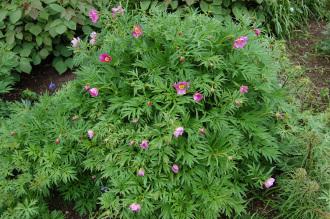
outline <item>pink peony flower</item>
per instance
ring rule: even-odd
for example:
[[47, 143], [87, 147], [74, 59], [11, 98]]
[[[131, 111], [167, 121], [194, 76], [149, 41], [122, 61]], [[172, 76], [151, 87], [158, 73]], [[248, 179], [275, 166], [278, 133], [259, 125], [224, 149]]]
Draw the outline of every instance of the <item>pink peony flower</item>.
[[121, 5], [118, 6], [113, 8], [112, 9], [112, 16], [114, 17], [119, 14], [122, 15], [123, 15], [125, 10], [123, 9]]
[[74, 38], [71, 40], [71, 44], [73, 48], [75, 48], [79, 47], [80, 43], [80, 39], [78, 36], [77, 38]]
[[243, 85], [239, 88], [241, 89], [239, 90], [241, 94], [249, 93], [248, 92], [248, 86]]
[[143, 170], [142, 168], [138, 170], [137, 175], [140, 176], [144, 176], [145, 174], [144, 168]]
[[199, 102], [203, 99], [203, 95], [201, 93], [197, 92], [193, 95], [193, 100], [194, 98], [195, 102]]
[[93, 9], [92, 8], [89, 12], [89, 17], [92, 22], [93, 23], [97, 23], [98, 19], [99, 19], [99, 15], [97, 10]]
[[180, 127], [176, 128], [176, 129], [173, 134], [177, 139], [178, 137], [183, 135], [184, 131], [184, 128], [183, 127]]
[[240, 37], [234, 41], [234, 43], [233, 48], [237, 49], [240, 48], [244, 48], [248, 41], [248, 37], [247, 36], [243, 36], [241, 37]]
[[256, 35], [256, 36], [260, 36], [261, 32], [261, 30], [257, 28], [254, 30], [254, 31]]
[[143, 140], [140, 145], [141, 148], [143, 149], [147, 149], [149, 146], [149, 141], [147, 140]]
[[107, 62], [108, 63], [112, 61], [112, 57], [106, 53], [104, 53], [100, 55], [99, 58], [100, 62]]
[[94, 137], [94, 131], [92, 130], [88, 130], [87, 133], [88, 138], [91, 139]]
[[180, 169], [178, 165], [177, 164], [173, 164], [172, 169], [173, 172], [177, 174], [178, 173]]
[[141, 208], [140, 204], [134, 203], [132, 203], [129, 207], [132, 212], [136, 213], [140, 211], [141, 209]]
[[275, 179], [271, 177], [272, 178], [267, 179], [263, 184], [265, 188], [269, 188], [272, 187], [275, 181]]
[[97, 97], [99, 94], [99, 92], [97, 88], [90, 88], [92, 89], [88, 89], [90, 90], [88, 91], [91, 96], [93, 97]]
[[132, 36], [135, 38], [139, 38], [143, 33], [142, 28], [140, 25], [135, 25], [133, 28]]
[[186, 94], [187, 90], [189, 87], [189, 82], [177, 82], [179, 83], [175, 83], [173, 86], [176, 90], [178, 95], [182, 95]]

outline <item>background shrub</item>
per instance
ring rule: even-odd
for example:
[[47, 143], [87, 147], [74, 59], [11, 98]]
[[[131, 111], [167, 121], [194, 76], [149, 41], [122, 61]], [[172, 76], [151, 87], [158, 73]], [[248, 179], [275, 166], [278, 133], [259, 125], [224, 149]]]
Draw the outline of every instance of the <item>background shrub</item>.
[[15, 79], [13, 75], [12, 76], [12, 72], [18, 65], [18, 58], [16, 54], [12, 52], [7, 48], [5, 44], [1, 43], [0, 44], [0, 55], [1, 53], [0, 60], [0, 79], [1, 77], [0, 84], [0, 94], [6, 93], [6, 92], [10, 91], [11, 87], [9, 86], [14, 83]]
[[139, 7], [143, 10], [147, 10], [156, 6], [160, 6], [169, 10], [184, 10], [187, 6], [198, 8], [204, 13], [211, 15], [220, 19], [229, 19], [233, 18], [240, 21], [248, 19], [255, 22], [255, 25], [263, 25], [267, 27], [268, 31], [275, 34], [280, 37], [288, 37], [294, 28], [307, 23], [308, 19], [312, 17], [318, 19], [327, 16], [327, 12], [326, 8], [327, 0], [317, 0], [319, 1], [309, 0], [304, 1], [296, 0], [276, 0], [278, 1], [270, 0], [190, 0], [182, 1], [178, 0], [160, 1], [141, 0]]
[[12, 1], [6, 0], [0, 2], [0, 41], [5, 42], [12, 51], [16, 52], [19, 56], [19, 65], [16, 69], [20, 72], [30, 73], [32, 69], [32, 65], [37, 65], [49, 56], [54, 57], [52, 64], [59, 73], [65, 72], [68, 68], [72, 68], [72, 51], [67, 48], [69, 42], [75, 35], [84, 33], [89, 35], [92, 31], [91, 27], [91, 23], [86, 15], [88, 15], [88, 10], [92, 8], [91, 2], [86, 0], [81, 1], [75, 0], [20, 0]]

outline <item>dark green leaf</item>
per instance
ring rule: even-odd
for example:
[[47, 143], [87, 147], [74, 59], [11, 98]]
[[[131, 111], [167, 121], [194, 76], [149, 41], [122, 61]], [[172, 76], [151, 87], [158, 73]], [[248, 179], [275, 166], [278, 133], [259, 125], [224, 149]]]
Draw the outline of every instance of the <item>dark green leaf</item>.
[[67, 65], [65, 63], [62, 58], [58, 57], [54, 58], [54, 59], [52, 63], [52, 65], [56, 70], [59, 74], [60, 74], [64, 73], [67, 69]]

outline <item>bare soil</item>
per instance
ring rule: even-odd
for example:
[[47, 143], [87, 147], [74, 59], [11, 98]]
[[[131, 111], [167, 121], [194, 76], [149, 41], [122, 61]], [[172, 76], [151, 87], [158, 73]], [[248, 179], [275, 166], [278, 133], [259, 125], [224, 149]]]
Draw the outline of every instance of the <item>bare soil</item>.
[[76, 77], [72, 72], [73, 71], [68, 71], [61, 75], [59, 75], [56, 71], [49, 63], [35, 66], [30, 74], [22, 73], [20, 75], [20, 81], [15, 85], [13, 90], [9, 93], [5, 94], [3, 97], [4, 100], [11, 101], [20, 100], [22, 92], [27, 89], [31, 91], [38, 93], [36, 94], [41, 94], [47, 91], [48, 87], [51, 82], [55, 83], [58, 90], [65, 82], [72, 80]]
[[289, 51], [291, 58], [296, 64], [301, 66], [306, 69], [306, 74], [311, 80], [315, 84], [319, 91], [323, 88], [330, 88], [330, 56], [322, 55], [317, 52], [316, 48], [319, 42], [325, 39], [325, 35], [321, 34], [325, 31], [326, 22], [320, 21], [312, 21], [305, 29], [301, 30], [297, 30], [294, 35], [294, 38], [288, 41], [288, 45]]

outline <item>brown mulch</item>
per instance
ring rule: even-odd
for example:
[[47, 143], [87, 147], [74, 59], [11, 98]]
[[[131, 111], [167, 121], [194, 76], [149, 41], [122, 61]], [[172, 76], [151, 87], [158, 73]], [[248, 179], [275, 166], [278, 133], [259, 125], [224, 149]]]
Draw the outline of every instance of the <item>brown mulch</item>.
[[70, 71], [68, 71], [61, 75], [59, 75], [53, 67], [49, 64], [44, 64], [35, 66], [30, 74], [22, 73], [20, 75], [20, 81], [16, 84], [11, 92], [3, 95], [3, 100], [11, 101], [20, 100], [22, 92], [27, 89], [31, 91], [38, 93], [36, 94], [41, 94], [48, 91], [48, 87], [51, 82], [55, 83], [58, 89], [66, 82], [74, 79], [75, 75]]
[[322, 21], [313, 21], [309, 23], [307, 28], [303, 30], [297, 30], [294, 35], [293, 39], [288, 41], [288, 46], [291, 58], [297, 65], [303, 66], [306, 70], [306, 74], [316, 86], [319, 90], [322, 88], [330, 88], [330, 57], [323, 55], [319, 54], [316, 50], [318, 43], [326, 37], [321, 33], [324, 32], [326, 26], [326, 22]]

